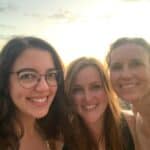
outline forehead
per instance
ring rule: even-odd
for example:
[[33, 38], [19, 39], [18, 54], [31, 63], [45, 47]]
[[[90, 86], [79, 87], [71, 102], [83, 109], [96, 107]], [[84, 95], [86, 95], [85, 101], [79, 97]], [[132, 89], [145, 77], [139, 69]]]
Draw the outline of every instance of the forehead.
[[100, 74], [97, 68], [93, 66], [87, 66], [83, 68], [76, 74], [75, 81], [76, 82], [83, 84], [81, 83], [85, 82], [88, 83], [89, 82], [93, 82], [98, 80], [99, 82], [101, 79]]
[[38, 70], [39, 69], [40, 71], [40, 69], [42, 70], [46, 68], [54, 68], [54, 64], [53, 59], [50, 53], [47, 51], [41, 49], [33, 48], [29, 48], [25, 50], [16, 60], [13, 66], [14, 69], [18, 70], [24, 68], [34, 68]]
[[147, 51], [144, 47], [141, 46], [136, 44], [128, 43], [129, 44], [125, 44], [118, 47], [114, 49], [113, 50], [111, 53], [110, 58], [111, 56], [111, 62], [118, 60], [122, 61], [125, 60], [127, 61], [131, 59], [145, 59], [149, 55]]

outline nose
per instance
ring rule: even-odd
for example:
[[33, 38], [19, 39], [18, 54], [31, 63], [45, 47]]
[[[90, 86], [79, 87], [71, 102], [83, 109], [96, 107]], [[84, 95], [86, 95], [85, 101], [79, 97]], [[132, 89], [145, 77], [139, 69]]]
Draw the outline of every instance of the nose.
[[37, 91], [44, 91], [49, 90], [49, 86], [47, 82], [46, 81], [44, 76], [41, 76], [41, 77], [38, 82], [35, 88], [36, 88]]
[[132, 77], [132, 71], [128, 66], [124, 66], [123, 70], [121, 71], [121, 75], [124, 79], [128, 79]]
[[90, 102], [92, 99], [92, 93], [88, 90], [87, 89], [84, 93], [84, 97], [86, 102]]

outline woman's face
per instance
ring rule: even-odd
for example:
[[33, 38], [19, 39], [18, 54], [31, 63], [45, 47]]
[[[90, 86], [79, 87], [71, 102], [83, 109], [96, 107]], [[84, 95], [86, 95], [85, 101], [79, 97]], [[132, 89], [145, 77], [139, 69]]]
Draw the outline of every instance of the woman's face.
[[125, 44], [123, 45], [118, 47], [113, 50], [110, 56], [110, 78], [114, 89], [118, 95], [120, 97], [125, 100], [132, 102], [142, 98], [144, 96], [150, 93], [150, 58], [148, 52], [141, 46], [134, 44]]
[[75, 80], [73, 83], [72, 96], [76, 107], [76, 111], [87, 124], [99, 124], [99, 123], [103, 117], [103, 115], [106, 109], [108, 101], [107, 102], [107, 97], [105, 92], [104, 87], [101, 80], [100, 75], [98, 71], [95, 67], [91, 66], [87, 66], [79, 71], [75, 78]]
[[[10, 77], [10, 83], [9, 90], [12, 100], [16, 106], [18, 114], [19, 115], [20, 113], [21, 117], [25, 116], [28, 116], [34, 118], [39, 118], [43, 117], [47, 114], [55, 96], [57, 89], [57, 84], [54, 86], [49, 86], [46, 81], [47, 78], [47, 81], [53, 80], [54, 83], [55, 81], [55, 74], [53, 69], [55, 69], [54, 63], [52, 58], [49, 52], [40, 50], [35, 48], [29, 48], [24, 51], [17, 59], [13, 66], [12, 71], [13, 72], [19, 72], [18, 74], [16, 73], [12, 73]], [[44, 74], [47, 74], [47, 77], [45, 78]]]

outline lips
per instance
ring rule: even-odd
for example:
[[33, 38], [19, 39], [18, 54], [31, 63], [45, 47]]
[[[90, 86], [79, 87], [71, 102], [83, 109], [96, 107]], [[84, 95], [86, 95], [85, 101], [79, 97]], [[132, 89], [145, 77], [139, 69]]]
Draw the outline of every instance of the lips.
[[125, 89], [137, 87], [136, 86], [135, 84], [126, 84], [124, 85], [120, 85], [121, 88]]
[[97, 104], [93, 105], [84, 105], [83, 108], [84, 110], [89, 111], [94, 110], [97, 106]]
[[125, 89], [129, 89], [136, 88], [137, 87], [137, 83], [123, 83], [119, 85], [120, 88]]
[[34, 97], [30, 98], [26, 98], [31, 102], [33, 103], [31, 104], [34, 104], [38, 106], [42, 106], [46, 104], [47, 106], [48, 101], [48, 97], [32, 98]]
[[45, 98], [32, 99], [30, 99], [34, 102], [37, 102], [42, 103], [47, 101], [47, 97], [43, 97]]

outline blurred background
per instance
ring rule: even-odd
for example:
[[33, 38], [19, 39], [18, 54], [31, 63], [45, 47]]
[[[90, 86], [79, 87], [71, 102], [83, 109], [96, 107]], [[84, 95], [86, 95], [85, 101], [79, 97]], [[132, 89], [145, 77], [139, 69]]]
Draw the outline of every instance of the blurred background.
[[65, 63], [67, 64], [74, 59], [81, 56], [93, 56], [103, 61], [111, 43], [118, 38], [124, 36], [130, 36], [128, 37], [136, 36], [145, 38], [148, 42], [150, 39], [150, 23], [149, 19], [150, 11], [150, 0], [0, 0], [0, 48], [10, 39], [15, 36], [20, 35], [29, 35], [36, 36], [42, 38], [46, 40], [53, 45], [58, 52]]

